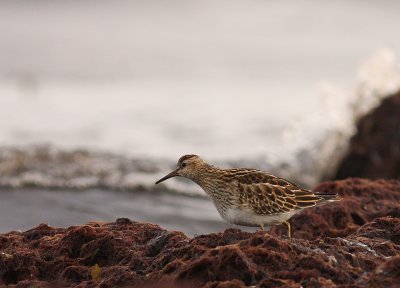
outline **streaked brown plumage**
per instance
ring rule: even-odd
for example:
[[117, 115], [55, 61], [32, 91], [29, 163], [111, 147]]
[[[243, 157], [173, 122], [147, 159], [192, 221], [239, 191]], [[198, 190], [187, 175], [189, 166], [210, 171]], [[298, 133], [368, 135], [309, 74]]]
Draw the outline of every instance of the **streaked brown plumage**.
[[167, 175], [156, 182], [157, 184], [172, 177], [179, 176], [185, 177], [190, 179], [197, 183], [211, 198], [222, 218], [231, 223], [246, 226], [259, 226], [262, 230], [265, 225], [274, 225], [285, 223], [288, 227], [288, 233], [290, 237], [290, 225], [287, 221], [295, 214], [306, 208], [325, 203], [328, 201], [335, 201], [339, 200], [338, 194], [323, 194], [303, 189], [285, 179], [277, 177], [266, 172], [254, 169], [241, 168], [223, 169], [210, 165], [196, 155], [184, 155], [178, 160], [177, 169]]

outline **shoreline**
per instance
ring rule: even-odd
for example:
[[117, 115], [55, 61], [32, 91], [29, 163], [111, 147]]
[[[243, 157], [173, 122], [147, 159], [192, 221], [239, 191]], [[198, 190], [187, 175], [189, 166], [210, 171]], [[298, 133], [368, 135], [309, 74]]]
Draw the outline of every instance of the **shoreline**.
[[349, 179], [341, 181], [326, 182], [316, 186], [321, 192], [336, 191], [343, 197], [341, 201], [311, 208], [292, 217], [293, 238], [286, 238], [283, 225], [275, 226], [269, 231], [250, 233], [234, 229], [228, 229], [222, 232], [201, 235], [190, 238], [178, 231], [166, 230], [155, 224], [135, 222], [122, 217], [115, 222], [93, 222], [67, 228], [56, 228], [43, 224], [24, 232], [12, 232], [0, 234], [1, 249], [0, 254], [0, 283], [20, 287], [51, 287], [55, 286], [104, 287], [122, 286], [127, 287], [242, 287], [253, 285], [272, 287], [282, 286], [287, 287], [312, 286], [337, 287], [365, 287], [373, 284], [380, 283], [377, 287], [394, 287], [400, 280], [397, 270], [400, 263], [400, 181], [392, 180]]
[[41, 223], [47, 223], [52, 226], [61, 227], [66, 227], [92, 221], [112, 221], [116, 218], [122, 217], [134, 219], [138, 221], [157, 223], [168, 229], [179, 230], [190, 236], [197, 234], [216, 232], [231, 227], [219, 215], [212, 203], [207, 197], [199, 197], [170, 193], [142, 191], [117, 191], [101, 189], [72, 190], [66, 189], [54, 190], [35, 188], [26, 188], [22, 189], [0, 189], [1, 196], [0, 209], [0, 234], [12, 230], [21, 230], [28, 229]]

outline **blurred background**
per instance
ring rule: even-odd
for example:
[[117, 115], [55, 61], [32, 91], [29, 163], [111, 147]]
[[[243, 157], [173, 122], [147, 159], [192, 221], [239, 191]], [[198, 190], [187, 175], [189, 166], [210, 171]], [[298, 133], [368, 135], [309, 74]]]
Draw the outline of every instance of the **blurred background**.
[[105, 1], [101, 0], [63, 1], [3, 1], [0, 5], [0, 182], [0, 232], [29, 228], [42, 222], [57, 226], [80, 224], [93, 220], [111, 221], [118, 217], [157, 223], [167, 228], [181, 230], [189, 234], [204, 233], [228, 227], [198, 187], [180, 179], [172, 179], [160, 187], [153, 185], [156, 180], [171, 170], [180, 156], [195, 153], [213, 163], [224, 166], [250, 166], [271, 171], [309, 187], [330, 176], [345, 152], [350, 138], [355, 133], [355, 120], [374, 106], [382, 96], [396, 91], [400, 84], [396, 55], [400, 50], [400, 39], [398, 35], [400, 5], [399, 1], [176, 1]]

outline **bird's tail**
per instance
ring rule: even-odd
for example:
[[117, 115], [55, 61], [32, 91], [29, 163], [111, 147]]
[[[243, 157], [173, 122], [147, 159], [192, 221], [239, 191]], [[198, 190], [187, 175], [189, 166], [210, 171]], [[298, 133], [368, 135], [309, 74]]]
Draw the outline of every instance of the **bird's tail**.
[[336, 193], [326, 193], [314, 192], [315, 195], [323, 199], [325, 203], [325, 201], [331, 202], [338, 201], [340, 201], [342, 198]]

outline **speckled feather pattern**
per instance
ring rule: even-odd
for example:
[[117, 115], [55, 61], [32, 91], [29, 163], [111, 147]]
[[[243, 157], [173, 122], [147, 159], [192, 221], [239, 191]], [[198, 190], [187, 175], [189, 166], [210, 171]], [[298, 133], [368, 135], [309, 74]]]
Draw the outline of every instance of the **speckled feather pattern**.
[[[185, 155], [178, 160], [177, 176], [182, 176], [190, 179], [197, 183], [210, 197], [213, 201], [217, 209], [223, 218], [229, 221], [228, 215], [232, 210], [241, 212], [244, 211], [253, 218], [262, 217], [268, 218], [273, 216], [288, 215], [287, 219], [299, 211], [303, 209], [324, 203], [328, 201], [340, 200], [336, 194], [322, 194], [304, 189], [300, 188], [290, 181], [275, 176], [261, 170], [244, 168], [222, 169], [208, 164], [199, 157], [195, 155]], [[246, 225], [246, 221], [243, 220], [246, 216], [241, 215], [240, 222]], [[281, 220], [276, 222], [285, 222], [285, 216]], [[249, 224], [255, 221], [261, 220], [249, 220]], [[260, 226], [263, 226], [264, 221], [261, 221]], [[264, 223], [269, 223], [266, 219]]]

